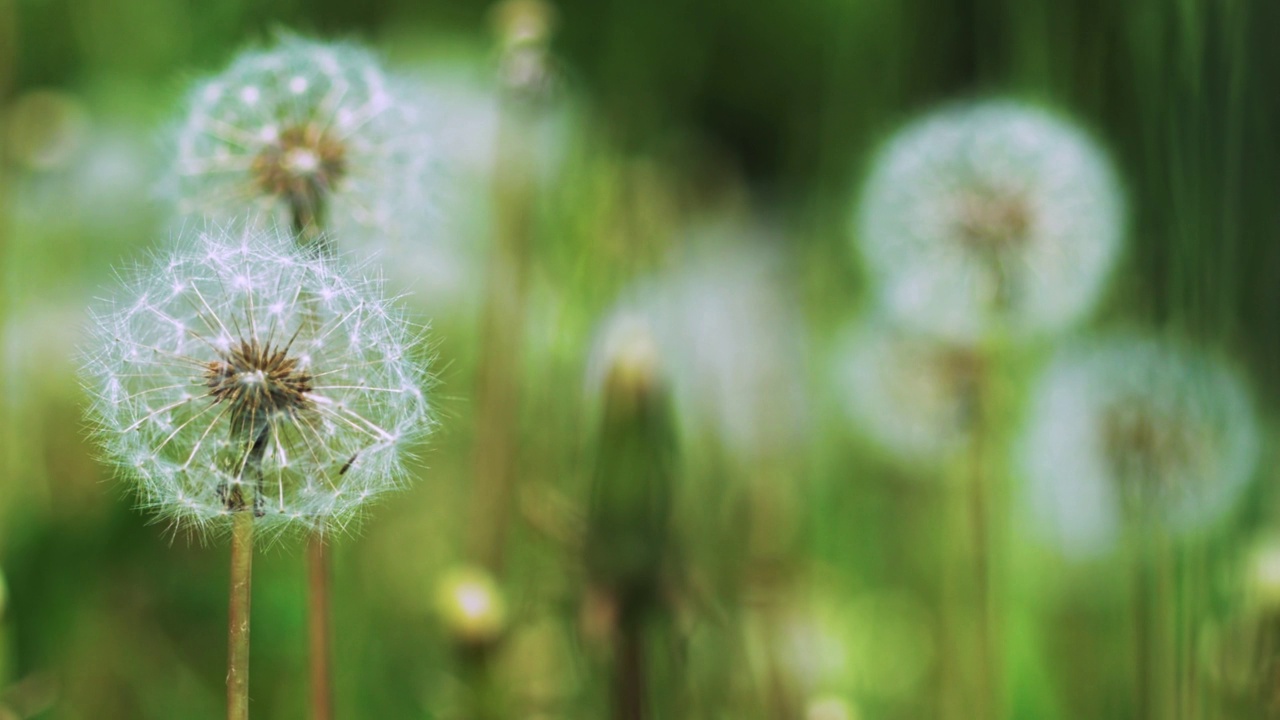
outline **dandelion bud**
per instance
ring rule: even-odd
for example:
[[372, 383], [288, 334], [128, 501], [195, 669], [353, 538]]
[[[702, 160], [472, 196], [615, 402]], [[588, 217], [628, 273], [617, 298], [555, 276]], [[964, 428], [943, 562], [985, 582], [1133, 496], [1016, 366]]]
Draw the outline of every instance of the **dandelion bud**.
[[1121, 243], [1123, 207], [1118, 182], [1107, 158], [1086, 134], [1063, 119], [1029, 105], [1001, 100], [944, 109], [911, 124], [894, 136], [875, 160], [853, 220], [858, 244], [879, 297], [894, 317], [919, 330], [972, 341], [998, 330], [1023, 335], [1062, 329], [1087, 313], [1100, 293]]
[[1065, 350], [1044, 373], [1033, 394], [1019, 461], [1041, 529], [1055, 534], [1071, 554], [1089, 554], [1107, 548], [1126, 527], [1139, 531], [1157, 529], [1173, 535], [1192, 531], [1219, 519], [1234, 503], [1253, 474], [1260, 445], [1251, 401], [1240, 379], [1228, 367], [1214, 359], [1162, 341], [1124, 336]]
[[554, 70], [548, 48], [555, 29], [557, 17], [553, 6], [542, 0], [506, 0], [494, 8], [494, 24], [502, 50], [500, 65], [500, 79], [505, 87], [513, 93], [531, 100], [545, 96], [555, 79]]
[[178, 249], [134, 273], [111, 301], [96, 313], [85, 377], [94, 397], [90, 415], [107, 456], [136, 481], [143, 504], [176, 523], [204, 530], [226, 528], [235, 512], [253, 512], [262, 530], [301, 528], [323, 531], [343, 528], [368, 501], [404, 480], [408, 446], [432, 426], [426, 397], [427, 371], [413, 356], [419, 339], [374, 281], [350, 280], [329, 260], [300, 257], [282, 237], [252, 230], [238, 236], [210, 229], [179, 240]]
[[592, 583], [611, 594], [628, 620], [654, 599], [665, 555], [676, 459], [675, 435], [666, 389], [658, 373], [659, 363], [655, 342], [645, 322], [633, 316], [622, 316], [607, 335], [603, 392], [603, 415], [596, 445], [586, 543], [586, 564]]
[[394, 78], [387, 77], [369, 52], [352, 45], [320, 43], [286, 35], [271, 50], [243, 52], [224, 72], [196, 86], [190, 96], [186, 117], [177, 135], [175, 188], [181, 210], [224, 221], [255, 211], [307, 237], [321, 226], [344, 238], [368, 227], [387, 231], [405, 223], [406, 214], [425, 203], [417, 194], [430, 150], [416, 125], [418, 112]]
[[507, 617], [505, 600], [500, 589], [492, 576], [483, 568], [472, 566], [462, 566], [449, 570], [437, 583], [436, 607], [447, 629], [459, 642], [470, 645], [483, 645], [493, 642], [505, 631]]

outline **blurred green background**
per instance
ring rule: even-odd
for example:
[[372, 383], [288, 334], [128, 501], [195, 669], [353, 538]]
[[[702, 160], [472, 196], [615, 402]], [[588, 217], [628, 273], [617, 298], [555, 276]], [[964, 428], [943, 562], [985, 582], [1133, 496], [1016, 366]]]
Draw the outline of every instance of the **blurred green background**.
[[[798, 421], [769, 421], [743, 444], [698, 421], [699, 397], [676, 397], [679, 448], [658, 619], [649, 632], [649, 682], [656, 718], [931, 718], [943, 715], [942, 678], [964, 658], [947, 657], [936, 630], [947, 611], [945, 494], [854, 438], [830, 393], [822, 353], [834, 331], [858, 311], [865, 282], [849, 245], [847, 219], [869, 155], [900, 123], [946, 100], [1006, 93], [1046, 102], [1076, 118], [1107, 146], [1126, 185], [1131, 212], [1127, 250], [1098, 322], [1169, 329], [1232, 353], [1249, 371], [1264, 418], [1280, 389], [1280, 4], [1263, 0], [799, 0], [795, 2], [557, 2], [558, 103], [575, 123], [554, 139], [555, 171], [538, 177], [523, 344], [516, 373], [519, 489], [513, 513], [493, 517], [507, 550], [498, 579], [506, 610], [501, 640], [477, 662], [458, 620], [440, 609], [442, 588], [469, 557], [470, 514], [478, 373], [486, 351], [478, 319], [486, 245], [467, 239], [451, 249], [471, 271], [453, 296], [409, 298], [414, 317], [432, 325], [440, 423], [412, 489], [385, 500], [333, 553], [337, 715], [349, 718], [471, 717], [592, 718], [609, 716], [608, 652], [579, 534], [591, 501], [593, 418], [583, 397], [593, 336], [627, 284], [717, 237], [749, 237], [789, 308], [784, 335], [726, 339], [731, 347], [767, 346], [784, 358], [757, 413], [784, 412], [774, 400], [795, 389]], [[428, 74], [436, 67], [464, 66], [483, 79], [497, 61], [491, 9], [482, 3], [0, 0], [0, 310], [3, 322], [0, 389], [0, 718], [214, 718], [224, 713], [226, 548], [151, 525], [85, 441], [76, 353], [87, 305], [113, 278], [112, 270], [163, 245], [172, 225], [155, 189], [166, 165], [162, 135], [191, 79], [220, 70], [238, 50], [281, 29], [370, 43], [393, 69]], [[1132, 718], [1132, 661], [1124, 563], [1068, 564], [1011, 536], [1002, 655], [1009, 718]], [[1179, 569], [1179, 675], [1194, 687], [1193, 717], [1267, 717], [1240, 674], [1274, 672], [1271, 651], [1214, 641], [1239, 613], [1238, 577], [1247, 549], [1275, 523], [1275, 454], [1268, 451], [1244, 505]], [[304, 717], [306, 706], [305, 576], [300, 544], [287, 542], [264, 550], [255, 562], [252, 697], [257, 717]], [[490, 191], [483, 170], [441, 196]]]

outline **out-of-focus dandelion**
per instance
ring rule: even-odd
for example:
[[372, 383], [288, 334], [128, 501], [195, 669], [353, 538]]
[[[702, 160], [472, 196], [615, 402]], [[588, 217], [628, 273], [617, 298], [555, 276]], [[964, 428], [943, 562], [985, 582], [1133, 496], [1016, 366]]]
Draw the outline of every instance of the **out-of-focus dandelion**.
[[928, 627], [927, 611], [916, 597], [900, 591], [884, 591], [843, 598], [830, 591], [823, 591], [790, 609], [784, 622], [776, 628], [776, 644], [787, 680], [809, 697], [829, 693], [854, 693], [883, 700], [906, 700], [921, 687], [935, 658], [935, 649]]
[[1045, 371], [1033, 393], [1028, 420], [1017, 458], [1037, 518], [1036, 527], [1053, 535], [1068, 555], [1091, 555], [1107, 550], [1130, 529], [1140, 534], [1154, 529], [1172, 536], [1200, 529], [1223, 517], [1253, 475], [1260, 441], [1252, 404], [1241, 380], [1224, 362], [1166, 341], [1130, 336], [1096, 340], [1063, 350]]
[[[621, 301], [596, 348], [611, 351], [615, 342], [627, 340], [636, 324], [647, 325], [665, 376], [669, 378], [683, 429], [691, 435], [717, 439], [732, 456], [749, 463], [795, 448], [804, 438], [809, 414], [803, 385], [805, 325], [782, 277], [784, 258], [758, 241], [750, 229], [732, 223], [693, 230], [698, 246], [667, 271], [639, 282]], [[592, 359], [594, 383], [598, 386], [608, 353], [599, 353]]]
[[459, 642], [465, 645], [486, 645], [496, 640], [506, 629], [507, 613], [505, 600], [501, 590], [492, 575], [481, 567], [468, 565], [452, 568], [441, 577], [436, 586], [436, 609], [450, 634]]
[[1248, 600], [1260, 607], [1280, 611], [1280, 538], [1270, 537], [1256, 544], [1248, 554], [1245, 569], [1245, 593]]
[[[396, 259], [387, 266], [388, 280], [412, 288], [414, 298], [438, 311], [443, 307], [455, 312], [476, 311], [484, 295], [485, 266], [498, 228], [494, 175], [511, 169], [510, 161], [498, 157], [501, 104], [500, 86], [489, 63], [467, 57], [431, 61], [409, 73], [406, 84], [425, 114], [424, 124], [432, 138], [434, 171], [423, 174], [420, 191], [429, 199], [434, 212], [425, 219], [430, 232], [404, 233], [365, 233], [360, 243], [383, 257]], [[581, 114], [565, 93], [557, 93], [557, 101], [535, 114], [528, 114], [520, 151], [528, 153], [530, 180], [542, 189], [552, 188], [564, 169], [575, 131], [581, 131]]]
[[375, 281], [351, 281], [331, 261], [303, 258], [290, 251], [287, 239], [253, 230], [238, 234], [208, 229], [181, 240], [179, 249], [128, 277], [123, 290], [94, 317], [93, 338], [84, 373], [94, 397], [92, 416], [96, 433], [109, 458], [136, 481], [143, 503], [177, 526], [206, 530], [226, 529], [235, 513], [252, 510], [258, 527], [277, 532], [293, 528], [328, 531], [342, 528], [374, 497], [396, 487], [404, 478], [408, 446], [432, 426], [426, 395], [429, 374], [414, 356], [419, 339]]
[[90, 124], [87, 112], [82, 101], [74, 96], [54, 90], [35, 90], [17, 97], [5, 117], [5, 134], [14, 159], [32, 170], [47, 171], [63, 168], [72, 161], [81, 149], [87, 137]]
[[805, 720], [857, 720], [861, 717], [850, 703], [838, 695], [829, 694], [812, 697], [806, 704], [805, 711]]
[[1120, 246], [1124, 213], [1120, 187], [1107, 157], [1083, 131], [1047, 111], [1015, 101], [997, 100], [945, 108], [910, 124], [892, 138], [875, 159], [854, 216], [855, 240], [869, 269], [876, 295], [893, 317], [914, 328], [958, 339], [977, 340], [997, 330], [1019, 336], [1060, 330], [1083, 316], [1098, 298]]
[[370, 52], [354, 45], [318, 42], [284, 35], [272, 49], [243, 52], [224, 72], [193, 87], [185, 118], [177, 133], [176, 164], [172, 188], [181, 209], [225, 222], [253, 211], [293, 229], [297, 237], [315, 242], [318, 227], [353, 240], [370, 228], [382, 233], [420, 232], [430, 200], [419, 193], [433, 153], [421, 126], [419, 110], [397, 78], [385, 74]]
[[940, 465], [967, 448], [972, 439], [976, 417], [980, 379], [983, 371], [981, 355], [971, 348], [893, 326], [879, 317], [850, 324], [843, 332], [831, 359], [840, 403], [853, 423], [861, 433], [896, 459], [915, 464]]

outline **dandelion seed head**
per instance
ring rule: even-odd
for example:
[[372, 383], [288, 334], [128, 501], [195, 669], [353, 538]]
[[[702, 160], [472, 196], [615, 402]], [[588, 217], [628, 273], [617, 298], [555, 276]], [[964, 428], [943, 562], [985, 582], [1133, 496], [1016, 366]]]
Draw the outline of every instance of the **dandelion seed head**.
[[340, 238], [368, 229], [384, 233], [416, 224], [423, 186], [432, 155], [429, 139], [421, 129], [419, 110], [398, 80], [387, 77], [371, 53], [354, 45], [330, 44], [285, 35], [270, 49], [243, 52], [224, 72], [191, 92], [185, 119], [176, 132], [177, 161], [170, 186], [182, 211], [227, 222], [253, 212], [261, 219], [287, 225], [304, 220], [321, 224]]
[[288, 238], [253, 230], [202, 232], [165, 257], [135, 271], [118, 294], [96, 311], [83, 375], [95, 398], [90, 411], [101, 447], [137, 484], [143, 505], [180, 524], [217, 531], [234, 512], [253, 511], [266, 531], [305, 527], [322, 531], [343, 529], [367, 500], [404, 482], [411, 443], [429, 430], [432, 422], [424, 389], [430, 384], [426, 368], [403, 351], [419, 339], [374, 281], [351, 280], [336, 261], [294, 257]]
[[857, 243], [884, 306], [899, 321], [914, 328], [958, 340], [974, 341], [998, 329], [1020, 337], [1065, 329], [1086, 314], [1101, 293], [1122, 242], [1124, 208], [1119, 184], [1107, 156], [1085, 133], [1067, 121], [1039, 108], [1006, 99], [946, 108], [913, 122], [891, 138], [875, 159], [852, 220]]
[[1038, 381], [1017, 458], [1040, 529], [1052, 535], [1068, 554], [1089, 555], [1108, 550], [1127, 530], [1142, 531], [1156, 529], [1175, 536], [1207, 526], [1227, 513], [1250, 479], [1257, 461], [1259, 438], [1253, 409], [1242, 381], [1223, 362], [1166, 341], [1135, 337], [1114, 337], [1064, 350]]
[[879, 317], [872, 317], [849, 325], [842, 333], [831, 358], [833, 386], [839, 389], [838, 400], [855, 429], [894, 459], [916, 465], [937, 466], [965, 447], [970, 440], [982, 367], [980, 355], [969, 347], [908, 330]]

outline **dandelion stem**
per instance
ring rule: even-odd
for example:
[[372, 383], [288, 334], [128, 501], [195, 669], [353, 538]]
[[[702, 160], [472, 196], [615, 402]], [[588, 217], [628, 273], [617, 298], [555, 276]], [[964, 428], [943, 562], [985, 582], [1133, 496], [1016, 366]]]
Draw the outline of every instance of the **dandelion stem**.
[[972, 402], [971, 436], [964, 479], [967, 496], [968, 522], [972, 545], [972, 600], [974, 611], [976, 667], [976, 698], [973, 708], [976, 717], [1003, 718], [1001, 679], [1002, 665], [998, 649], [1001, 643], [996, 605], [994, 552], [998, 544], [993, 536], [997, 528], [993, 521], [1003, 509], [1003, 498], [991, 455], [992, 448], [998, 441], [995, 424], [997, 402], [993, 363], [999, 353], [989, 349], [974, 379]]
[[314, 253], [320, 257], [330, 258], [336, 255], [336, 251], [331, 240], [323, 234], [324, 219], [326, 206], [323, 189], [315, 189], [295, 197], [291, 196], [289, 202], [293, 233], [298, 247], [305, 252]]
[[614, 714], [615, 720], [643, 720], [649, 716], [646, 698], [646, 682], [642, 624], [637, 618], [622, 621], [619, 630], [618, 641], [614, 663], [615, 703]]
[[228, 720], [248, 720], [250, 639], [251, 581], [253, 547], [254, 515], [247, 511], [235, 512], [231, 543], [230, 588], [229, 606], [227, 695], [228, 701]]
[[319, 533], [312, 533], [308, 543], [308, 568], [309, 572], [308, 619], [310, 646], [310, 683], [312, 720], [331, 720], [333, 716], [332, 701], [331, 636], [330, 632], [329, 571], [328, 556], [323, 539]]
[[501, 571], [516, 489], [517, 444], [515, 420], [518, 416], [519, 395], [518, 376], [524, 330], [523, 315], [527, 281], [526, 269], [533, 224], [534, 189], [529, 144], [530, 108], [521, 107], [515, 98], [505, 98], [499, 120], [493, 193], [496, 201], [496, 245], [488, 269], [487, 296], [483, 312], [481, 365], [478, 369], [476, 436], [474, 453], [475, 479], [471, 513], [471, 552], [474, 558], [495, 573]]
[[[319, 531], [313, 531], [308, 538], [308, 620], [310, 703], [313, 720], [331, 720], [333, 716], [332, 661], [331, 653], [329, 561], [322, 535]], [[309, 188], [308, 192], [289, 197], [295, 245], [302, 251], [315, 254], [323, 258], [334, 258], [337, 250], [322, 231], [326, 205], [323, 188]], [[345, 321], [346, 316], [320, 338], [326, 337]]]
[[984, 439], [980, 437], [985, 431], [980, 422], [972, 450], [969, 484], [969, 508], [973, 547], [974, 602], [976, 609], [978, 692], [977, 708], [979, 717], [998, 717], [993, 713], [996, 703], [995, 677], [997, 672], [994, 647], [991, 586], [992, 578], [990, 559], [990, 512], [987, 483], [985, 477]]

